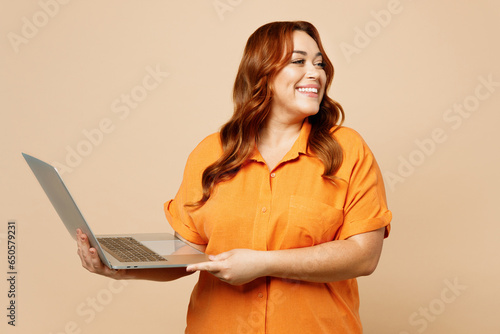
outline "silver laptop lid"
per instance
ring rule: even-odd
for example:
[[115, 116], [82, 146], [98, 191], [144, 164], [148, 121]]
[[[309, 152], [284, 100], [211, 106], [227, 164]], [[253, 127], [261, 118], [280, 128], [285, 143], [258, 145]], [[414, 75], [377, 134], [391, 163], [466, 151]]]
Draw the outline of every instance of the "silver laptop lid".
[[76, 240], [76, 230], [79, 228], [87, 235], [91, 246], [97, 250], [101, 259], [109, 266], [110, 265], [94, 235], [72, 197], [64, 183], [56, 168], [38, 159], [24, 153], [21, 153], [27, 162], [50, 201], [72, 237]]

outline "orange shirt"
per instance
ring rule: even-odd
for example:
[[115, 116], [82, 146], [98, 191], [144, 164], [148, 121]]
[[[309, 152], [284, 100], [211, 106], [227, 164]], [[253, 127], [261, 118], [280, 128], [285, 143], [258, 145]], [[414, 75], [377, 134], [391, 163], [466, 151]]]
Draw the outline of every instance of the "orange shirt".
[[[363, 139], [354, 130], [342, 127], [333, 134], [344, 150], [344, 161], [336, 175], [344, 181], [331, 182], [321, 177], [324, 167], [320, 160], [306, 149], [311, 126], [306, 120], [296, 142], [277, 167], [271, 173], [257, 149], [249, 164], [244, 165], [233, 179], [218, 184], [207, 202], [200, 208], [194, 211], [184, 208], [185, 203], [198, 201], [202, 197], [201, 176], [205, 168], [216, 160], [222, 152], [219, 134], [210, 135], [199, 144], [188, 158], [182, 183], [176, 197], [165, 204], [165, 213], [173, 229], [187, 240], [197, 244], [207, 244], [206, 254], [216, 254], [237, 248], [260, 250], [276, 250], [311, 246], [329, 241], [343, 239], [386, 226], [386, 238], [390, 230], [391, 213], [387, 208], [383, 181], [378, 165]], [[313, 333], [361, 333], [362, 329], [358, 312], [359, 302], [356, 279], [327, 283], [315, 283], [271, 277], [262, 277], [242, 286], [233, 286], [223, 282], [206, 272], [202, 272], [192, 293], [188, 311], [186, 333], [268, 333], [272, 334]]]

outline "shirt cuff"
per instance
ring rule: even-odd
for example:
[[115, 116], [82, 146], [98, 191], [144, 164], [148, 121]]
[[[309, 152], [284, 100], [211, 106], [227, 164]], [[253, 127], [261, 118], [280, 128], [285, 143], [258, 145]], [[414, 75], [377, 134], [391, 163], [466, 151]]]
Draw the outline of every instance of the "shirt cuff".
[[164, 204], [164, 209], [166, 217], [169, 223], [174, 230], [176, 232], [182, 237], [186, 240], [195, 244], [204, 245], [206, 244], [206, 241], [202, 239], [198, 233], [189, 227], [179, 218], [178, 211], [175, 205], [174, 200], [170, 200]]
[[377, 230], [378, 228], [386, 227], [384, 237], [385, 239], [389, 236], [391, 228], [390, 222], [392, 219], [392, 213], [388, 210], [382, 215], [378, 217], [369, 219], [359, 220], [348, 222], [344, 222], [340, 235], [338, 239], [343, 240], [355, 235]]

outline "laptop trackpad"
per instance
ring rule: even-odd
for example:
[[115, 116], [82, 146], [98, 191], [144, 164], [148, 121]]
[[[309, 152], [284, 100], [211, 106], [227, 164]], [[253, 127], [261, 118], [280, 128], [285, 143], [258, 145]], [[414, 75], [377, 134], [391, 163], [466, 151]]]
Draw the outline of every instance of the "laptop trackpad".
[[140, 242], [153, 251], [160, 255], [173, 255], [194, 254], [198, 254], [202, 253], [198, 251], [179, 240], [159, 240], [157, 241], [142, 241]]

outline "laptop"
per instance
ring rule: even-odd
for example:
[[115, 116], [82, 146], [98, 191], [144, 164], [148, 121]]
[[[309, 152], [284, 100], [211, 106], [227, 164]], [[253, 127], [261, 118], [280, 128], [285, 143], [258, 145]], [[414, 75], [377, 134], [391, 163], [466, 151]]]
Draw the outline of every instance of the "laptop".
[[21, 153], [27, 162], [71, 236], [76, 240], [76, 232], [78, 228], [87, 235], [91, 246], [96, 249], [102, 262], [110, 268], [115, 269], [130, 269], [177, 267], [185, 267], [190, 264], [209, 261], [208, 256], [169, 233], [149, 233], [129, 234], [95, 235], [81, 213], [56, 168], [47, 163], [29, 155]]

